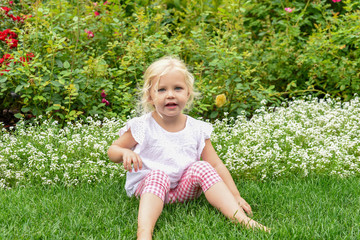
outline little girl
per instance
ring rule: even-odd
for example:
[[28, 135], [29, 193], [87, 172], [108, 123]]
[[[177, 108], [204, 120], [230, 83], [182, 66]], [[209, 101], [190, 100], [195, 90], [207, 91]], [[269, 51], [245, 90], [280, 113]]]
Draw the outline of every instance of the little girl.
[[109, 147], [108, 154], [110, 160], [116, 163], [122, 163], [127, 172], [125, 188], [128, 195], [140, 197], [138, 216], [138, 228], [137, 233], [138, 239], [151, 239], [155, 224], [162, 211], [164, 204], [169, 203], [182, 202], [197, 198], [203, 191], [208, 202], [222, 212], [225, 216], [251, 228], [258, 228], [268, 231], [264, 226], [247, 217], [246, 213], [251, 214], [251, 207], [241, 196], [227, 168], [219, 158], [211, 143], [210, 138], [213, 129], [210, 124], [193, 118], [184, 114], [183, 110], [190, 105], [194, 97], [194, 91], [193, 87], [194, 77], [189, 72], [183, 62], [175, 58], [169, 57], [164, 57], [150, 65], [144, 75], [144, 82], [142, 103], [147, 114], [131, 119], [119, 132], [120, 137]]

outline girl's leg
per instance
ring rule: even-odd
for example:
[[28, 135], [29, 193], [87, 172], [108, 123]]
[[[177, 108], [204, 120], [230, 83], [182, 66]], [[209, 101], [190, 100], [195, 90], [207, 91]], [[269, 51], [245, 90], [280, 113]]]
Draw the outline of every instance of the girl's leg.
[[165, 199], [165, 195], [166, 196], [170, 189], [170, 184], [169, 177], [162, 171], [156, 170], [149, 173], [139, 185], [136, 192], [135, 191], [135, 196], [141, 196], [140, 200], [138, 216], [138, 229], [137, 233], [138, 239], [152, 239], [152, 233], [155, 225], [162, 211]]
[[154, 227], [162, 211], [164, 204], [163, 199], [162, 201], [159, 197], [152, 193], [145, 193], [141, 195], [141, 197], [139, 206], [138, 219], [138, 224], [137, 235], [138, 239], [152, 239], [152, 235]]
[[258, 228], [265, 231], [270, 231], [266, 227], [258, 223], [247, 216], [243, 210], [237, 203], [234, 197], [226, 185], [223, 181], [216, 183], [212, 186], [205, 192], [205, 196], [211, 205], [215, 207], [227, 217], [246, 226], [246, 227], [256, 229], [254, 228]]
[[186, 171], [180, 181], [178, 186], [174, 189], [170, 190], [169, 195], [169, 203], [177, 202], [181, 202], [199, 197], [202, 191], [211, 205], [218, 209], [227, 217], [248, 227], [266, 230], [266, 228], [260, 224], [248, 217], [243, 210], [238, 204], [235, 198], [216, 171], [208, 162], [202, 161], [198, 161], [191, 165]]

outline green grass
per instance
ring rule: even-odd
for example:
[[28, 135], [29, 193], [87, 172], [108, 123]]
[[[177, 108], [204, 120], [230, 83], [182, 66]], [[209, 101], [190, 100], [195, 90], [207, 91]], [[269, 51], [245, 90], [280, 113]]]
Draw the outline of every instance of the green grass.
[[[253, 218], [271, 228], [272, 232], [268, 234], [263, 232], [247, 230], [238, 225], [232, 223], [207, 203], [203, 195], [200, 199], [183, 204], [167, 205], [156, 226], [154, 233], [154, 239], [304, 239], [360, 239], [360, 182], [358, 178], [348, 178], [322, 177], [300, 179], [285, 179], [267, 182], [236, 180], [239, 189], [243, 196], [252, 206], [254, 214]], [[0, 239], [135, 239], [138, 200], [127, 197], [123, 188], [124, 182], [116, 183], [107, 183], [103, 182], [95, 185], [84, 185], [73, 187], [49, 186], [45, 187], [35, 186], [0, 191]]]

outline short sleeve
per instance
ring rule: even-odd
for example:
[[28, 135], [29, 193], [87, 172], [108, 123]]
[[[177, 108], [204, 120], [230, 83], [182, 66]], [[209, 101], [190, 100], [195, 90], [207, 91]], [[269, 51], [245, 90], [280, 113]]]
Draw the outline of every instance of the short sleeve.
[[137, 143], [142, 144], [144, 140], [145, 136], [145, 120], [144, 116], [140, 117], [136, 117], [128, 121], [119, 131], [119, 136], [121, 136], [130, 129], [131, 129], [131, 133]]
[[210, 138], [213, 131], [213, 127], [210, 123], [206, 122], [202, 122], [203, 125], [202, 130], [202, 134], [205, 140]]
[[205, 140], [210, 139], [211, 135], [213, 131], [213, 127], [210, 123], [197, 120], [198, 129], [200, 129], [200, 137], [198, 147], [198, 159], [200, 159], [202, 152], [205, 146]]

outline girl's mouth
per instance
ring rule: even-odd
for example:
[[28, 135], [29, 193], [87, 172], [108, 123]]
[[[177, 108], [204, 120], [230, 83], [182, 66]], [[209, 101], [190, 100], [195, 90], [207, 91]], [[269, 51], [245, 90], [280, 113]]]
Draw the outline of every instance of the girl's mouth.
[[178, 105], [175, 103], [167, 103], [165, 106], [165, 107], [170, 108], [174, 108]]

